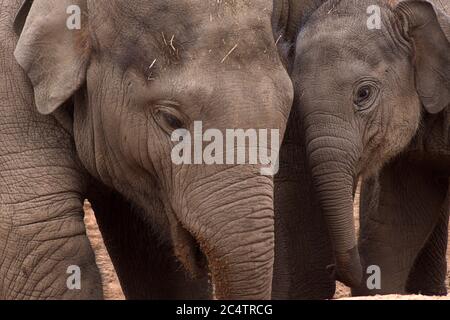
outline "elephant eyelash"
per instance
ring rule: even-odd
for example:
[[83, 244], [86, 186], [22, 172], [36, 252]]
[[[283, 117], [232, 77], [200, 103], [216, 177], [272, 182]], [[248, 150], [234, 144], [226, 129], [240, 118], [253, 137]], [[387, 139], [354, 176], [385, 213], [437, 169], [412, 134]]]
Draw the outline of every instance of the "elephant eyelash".
[[182, 114], [178, 112], [176, 108], [170, 106], [164, 105], [157, 105], [152, 113], [153, 118], [158, 125], [163, 131], [169, 135], [171, 135], [173, 131], [177, 129], [181, 129], [186, 127], [186, 122]]

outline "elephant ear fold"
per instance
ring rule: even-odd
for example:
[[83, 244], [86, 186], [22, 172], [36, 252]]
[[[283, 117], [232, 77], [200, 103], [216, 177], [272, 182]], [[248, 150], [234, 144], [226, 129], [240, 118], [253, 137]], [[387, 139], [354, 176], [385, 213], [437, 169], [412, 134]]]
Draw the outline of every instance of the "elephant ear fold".
[[17, 35], [20, 35], [22, 31], [27, 17], [31, 7], [33, 0], [23, 0], [20, 8], [18, 12], [15, 17], [13, 26], [15, 31]]
[[407, 40], [412, 43], [414, 50], [415, 78], [417, 91], [425, 108], [428, 112], [433, 114], [438, 113], [447, 107], [450, 102], [450, 44], [440, 24], [433, 6], [429, 3], [425, 1], [403, 1], [393, 10], [399, 19], [401, 26]]
[[35, 102], [38, 111], [43, 114], [50, 114], [67, 101], [81, 86], [85, 82], [86, 72], [89, 61], [90, 49], [87, 18], [83, 14], [86, 10], [86, 0], [26, 0], [17, 17], [15, 23], [16, 31], [21, 28], [21, 21], [26, 17], [14, 54], [17, 61], [27, 74], [34, 88]]

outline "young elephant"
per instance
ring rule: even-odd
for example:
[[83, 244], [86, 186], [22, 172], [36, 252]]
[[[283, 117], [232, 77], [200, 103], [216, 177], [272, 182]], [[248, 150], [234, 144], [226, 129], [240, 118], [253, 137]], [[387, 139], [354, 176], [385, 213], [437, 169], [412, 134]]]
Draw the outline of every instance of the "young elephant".
[[[193, 130], [195, 121], [202, 121], [203, 128], [223, 132], [227, 129], [276, 129], [283, 135], [293, 96], [291, 82], [278, 56], [271, 28], [272, 1], [206, 1], [202, 0], [156, 1], [40, 0], [26, 1], [16, 20], [16, 30], [20, 34], [14, 56], [31, 81], [32, 89], [12, 57], [17, 38], [12, 31], [12, 21], [22, 1], [11, 0], [0, 3], [1, 58], [0, 65], [0, 142], [0, 298], [101, 298], [100, 279], [82, 222], [82, 200], [86, 197], [92, 200], [100, 226], [126, 296], [130, 298], [209, 298], [211, 293], [206, 274], [209, 269], [216, 298], [228, 299], [270, 299], [274, 249], [273, 178], [261, 175], [262, 164], [235, 165], [176, 165], [171, 157], [172, 148], [171, 133], [176, 129]], [[81, 290], [70, 290], [66, 284], [69, 265], [81, 267]], [[199, 280], [192, 280], [174, 259], [174, 253], [188, 270], [198, 275]], [[82, 14], [80, 27], [67, 12]]]
[[[445, 254], [449, 208], [448, 200], [450, 164], [450, 112], [448, 108], [450, 97], [450, 18], [426, 1], [346, 0], [328, 0], [317, 8], [302, 25], [297, 41], [292, 75], [295, 94], [294, 111], [299, 114], [306, 143], [306, 153], [311, 171], [313, 183], [328, 227], [336, 265], [332, 269], [337, 279], [354, 288], [355, 294], [370, 294], [412, 291], [433, 294], [445, 294]], [[361, 227], [359, 251], [356, 242], [353, 215], [353, 194], [359, 177], [366, 179], [363, 189], [361, 212]], [[363, 275], [371, 264], [381, 268], [381, 287], [369, 291]]]
[[[286, 131], [280, 151], [279, 171], [275, 178], [274, 202], [275, 214], [275, 256], [272, 298], [277, 299], [331, 299], [335, 292], [335, 281], [329, 275], [325, 267], [334, 263], [330, 240], [328, 236], [326, 226], [316, 196], [312, 190], [312, 181], [306, 159], [306, 145], [302, 125], [297, 110], [291, 110]], [[311, 0], [274, 0], [273, 26], [279, 50], [287, 69], [291, 67], [295, 41], [299, 26], [307, 14], [317, 6], [317, 1]]]

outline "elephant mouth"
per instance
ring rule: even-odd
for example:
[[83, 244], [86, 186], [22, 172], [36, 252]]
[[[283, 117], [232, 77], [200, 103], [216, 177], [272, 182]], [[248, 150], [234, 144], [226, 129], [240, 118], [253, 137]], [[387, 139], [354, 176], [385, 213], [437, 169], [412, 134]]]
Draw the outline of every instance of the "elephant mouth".
[[174, 254], [191, 276], [192, 278], [196, 279], [205, 277], [208, 273], [208, 265], [206, 256], [201, 249], [199, 244], [192, 234], [187, 230], [177, 218], [172, 209], [170, 214], [169, 212], [169, 219], [174, 252]]

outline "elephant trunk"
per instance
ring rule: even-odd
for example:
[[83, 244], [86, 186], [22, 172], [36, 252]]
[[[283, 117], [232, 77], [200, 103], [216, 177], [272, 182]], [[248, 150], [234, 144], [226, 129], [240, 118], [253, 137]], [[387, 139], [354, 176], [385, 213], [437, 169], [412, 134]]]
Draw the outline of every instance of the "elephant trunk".
[[198, 179], [200, 184], [191, 185], [187, 193], [188, 197], [187, 212], [182, 222], [198, 244], [207, 261], [213, 285], [215, 299], [271, 299], [271, 293], [274, 253], [273, 178], [262, 176], [253, 170], [248, 170], [243, 167], [234, 167], [207, 174], [204, 179]]
[[310, 125], [307, 134], [307, 151], [313, 182], [328, 228], [335, 257], [335, 265], [330, 268], [336, 279], [351, 287], [358, 286], [362, 278], [362, 269], [357, 246], [353, 213], [353, 194], [355, 179], [355, 169], [358, 152], [355, 144], [349, 136], [325, 133], [326, 129], [322, 129]]

